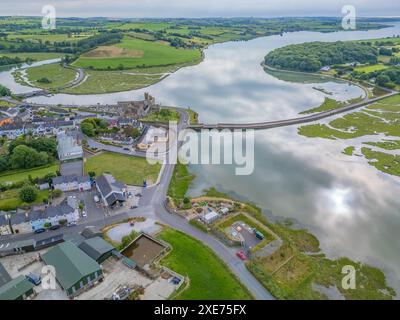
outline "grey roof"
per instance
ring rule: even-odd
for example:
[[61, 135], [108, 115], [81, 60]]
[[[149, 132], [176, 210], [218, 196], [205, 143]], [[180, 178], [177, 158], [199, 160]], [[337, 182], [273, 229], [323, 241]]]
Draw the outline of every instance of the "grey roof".
[[74, 212], [74, 208], [73, 208], [66, 203], [66, 201], [63, 201], [63, 202], [56, 206], [50, 206], [45, 209], [44, 213], [47, 218], [54, 217], [61, 215], [66, 215], [70, 213]]
[[0, 287], [0, 300], [14, 300], [18, 298], [29, 291], [33, 289], [33, 285], [32, 283], [28, 281], [26, 277], [22, 275], [21, 275], [16, 278], [10, 281], [6, 284]]
[[71, 242], [67, 241], [52, 248], [42, 255], [44, 262], [48, 265], [54, 266], [56, 273], [56, 277], [58, 281], [65, 290], [70, 288], [83, 278], [97, 271], [100, 271], [100, 265], [87, 255]]
[[90, 177], [87, 175], [82, 176], [72, 175], [68, 175], [64, 176], [59, 176], [55, 177], [52, 179], [53, 185], [61, 184], [64, 183], [68, 183], [77, 181], [78, 183], [82, 183], [90, 181]]
[[[26, 222], [28, 222], [31, 220], [28, 212], [17, 212], [19, 213], [14, 213], [10, 215], [10, 220], [12, 225], [18, 224]], [[36, 214], [38, 213], [36, 211], [32, 211]]]
[[84, 228], [84, 229], [81, 233], [81, 234], [84, 238], [89, 239], [97, 236], [101, 236], [102, 234], [101, 230], [93, 226], [88, 226]]
[[5, 213], [0, 213], [0, 226], [5, 226], [9, 225], [9, 220], [6, 218]]
[[7, 283], [12, 279], [8, 272], [7, 271], [1, 263], [0, 261], [0, 287]]
[[115, 202], [120, 201], [125, 201], [125, 198], [119, 193], [112, 192], [106, 199], [106, 201], [109, 206], [111, 206], [115, 204]]
[[112, 175], [108, 174], [102, 174], [101, 176], [96, 179], [96, 183], [101, 193], [104, 197], [108, 195], [109, 193], [114, 191], [117, 192], [122, 192], [122, 190], [125, 186], [125, 184], [121, 182], [115, 180], [115, 179]]
[[115, 248], [101, 237], [93, 237], [95, 238], [88, 239], [83, 242], [79, 245], [79, 248], [87, 254], [88, 256], [97, 261], [101, 256], [114, 250]]

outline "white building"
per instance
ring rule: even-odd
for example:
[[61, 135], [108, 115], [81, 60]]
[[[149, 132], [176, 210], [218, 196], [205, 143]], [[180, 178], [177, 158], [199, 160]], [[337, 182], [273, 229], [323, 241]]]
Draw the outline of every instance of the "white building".
[[57, 136], [57, 144], [58, 142], [57, 150], [59, 158], [62, 161], [74, 159], [78, 159], [83, 157], [83, 151], [82, 146], [80, 146], [75, 138], [66, 134], [65, 132], [60, 132]]
[[91, 182], [90, 177], [86, 175], [84, 176], [68, 175], [70, 176], [59, 176], [52, 179], [53, 188], [58, 189], [65, 192], [66, 191], [72, 191], [77, 190], [82, 191], [86, 191], [91, 189]]
[[204, 223], [209, 224], [210, 224], [220, 218], [220, 215], [216, 212], [211, 210], [211, 211], [203, 215], [203, 217], [201, 218]]

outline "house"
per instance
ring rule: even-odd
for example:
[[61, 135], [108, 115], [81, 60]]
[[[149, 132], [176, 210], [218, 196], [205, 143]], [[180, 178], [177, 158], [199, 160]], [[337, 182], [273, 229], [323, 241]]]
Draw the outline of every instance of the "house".
[[1, 116], [1, 112], [0, 114], [0, 126], [6, 125], [7, 124], [11, 124], [13, 121], [11, 117], [7, 116]]
[[16, 278], [9, 281], [0, 287], [0, 300], [23, 300], [33, 295], [34, 293], [33, 285], [25, 276], [21, 275]]
[[117, 205], [115, 204], [120, 204], [126, 201], [125, 195], [126, 191], [126, 187], [124, 183], [115, 180], [113, 176], [109, 174], [103, 174], [96, 179], [96, 186], [98, 190], [101, 195], [103, 202], [107, 205], [111, 207]]
[[14, 121], [17, 122], [26, 122], [32, 119], [32, 113], [30, 109], [23, 111], [21, 113], [21, 111], [15, 116]]
[[103, 276], [100, 266], [96, 261], [91, 258], [70, 241], [66, 241], [55, 246], [42, 255], [43, 261], [48, 265], [52, 265], [55, 269], [55, 276], [58, 282], [69, 297], [73, 297], [77, 295], [87, 288], [96, 284]]
[[65, 224], [72, 223], [76, 223], [79, 219], [79, 214], [78, 207], [76, 199], [70, 196], [66, 200], [62, 201], [59, 205], [47, 207], [44, 211], [32, 211], [29, 216], [30, 220], [31, 230], [34, 231], [40, 229], [44, 229], [46, 224], [48, 223], [52, 226], [58, 225], [64, 221]]
[[67, 176], [59, 176], [52, 179], [52, 184], [54, 189], [58, 189], [65, 192], [66, 191], [73, 191], [75, 190], [86, 191], [91, 189], [91, 181], [89, 176], [85, 175], [86, 176], [69, 175]]
[[79, 248], [95, 261], [96, 261], [100, 264], [103, 262], [112, 255], [112, 251], [116, 249], [101, 237], [93, 237], [82, 242], [79, 246]]
[[39, 213], [31, 213], [31, 215], [29, 211], [18, 211], [20, 212], [15, 212], [10, 214], [10, 221], [11, 229], [14, 234], [25, 233], [31, 232], [32, 230], [31, 224], [30, 224], [32, 220], [37, 220], [41, 218], [38, 214]]
[[14, 139], [24, 134], [25, 134], [25, 127], [23, 123], [17, 122], [19, 123], [16, 123], [6, 124], [0, 127], [0, 136], [4, 136], [8, 138], [9, 139]]
[[73, 137], [68, 135], [64, 132], [60, 132], [57, 136], [57, 144], [58, 142], [57, 150], [59, 159], [62, 161], [74, 159], [79, 159], [83, 157], [83, 151], [82, 146], [78, 144], [77, 140]]
[[210, 224], [220, 218], [220, 215], [214, 211], [212, 210], [202, 216], [201, 218], [204, 223], [206, 224]]

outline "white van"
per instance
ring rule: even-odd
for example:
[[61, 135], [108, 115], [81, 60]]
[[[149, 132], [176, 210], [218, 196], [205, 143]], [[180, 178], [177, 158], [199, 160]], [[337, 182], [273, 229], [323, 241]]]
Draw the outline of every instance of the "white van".
[[101, 202], [100, 201], [100, 200], [98, 196], [96, 195], [95, 194], [94, 198], [93, 198], [95, 203]]

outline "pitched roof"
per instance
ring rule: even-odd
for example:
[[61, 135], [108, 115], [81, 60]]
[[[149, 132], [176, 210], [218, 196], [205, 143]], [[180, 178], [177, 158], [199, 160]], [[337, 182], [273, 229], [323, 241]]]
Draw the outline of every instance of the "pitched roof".
[[46, 264], [54, 266], [56, 271], [56, 277], [62, 287], [66, 290], [70, 288], [84, 277], [101, 269], [98, 263], [87, 255], [71, 242], [67, 241], [56, 246], [47, 251], [42, 257]]
[[116, 181], [114, 177], [112, 175], [104, 173], [99, 177], [96, 179], [96, 183], [103, 197], [106, 197], [111, 192], [122, 192], [122, 190], [125, 186], [125, 184], [119, 181]]
[[28, 281], [26, 277], [22, 275], [21, 275], [16, 278], [10, 281], [4, 285], [0, 287], [0, 300], [14, 300], [16, 299], [33, 288], [33, 284], [32, 283]]
[[79, 183], [83, 183], [88, 182], [90, 181], [90, 177], [87, 175], [82, 176], [78, 176], [73, 174], [73, 175], [58, 176], [53, 178], [52, 179], [53, 186], [54, 185], [65, 183], [68, 183], [77, 181]]
[[102, 238], [100, 237], [93, 237], [95, 238], [88, 239], [82, 242], [78, 247], [94, 260], [98, 260], [103, 254], [110, 252], [115, 248]]

